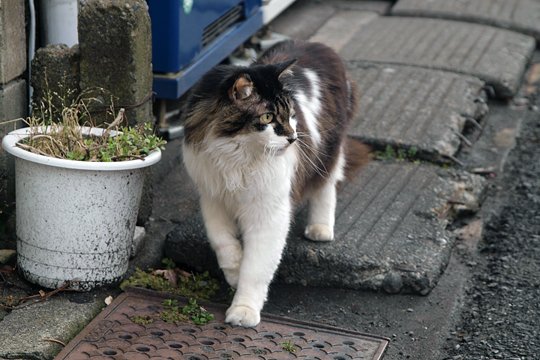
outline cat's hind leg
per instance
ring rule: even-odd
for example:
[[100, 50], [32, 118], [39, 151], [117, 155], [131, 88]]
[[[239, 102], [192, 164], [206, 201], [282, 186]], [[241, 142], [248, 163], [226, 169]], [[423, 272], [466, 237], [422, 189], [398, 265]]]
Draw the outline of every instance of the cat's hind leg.
[[310, 196], [309, 201], [308, 224], [305, 229], [304, 236], [309, 239], [315, 241], [334, 241], [334, 233], [335, 213], [337, 193], [336, 187], [338, 182], [344, 180], [344, 171], [345, 161], [343, 151], [340, 150], [336, 164], [334, 168], [324, 183], [315, 191]]
[[235, 221], [228, 213], [223, 203], [219, 200], [210, 198], [205, 196], [201, 196], [201, 208], [205, 224], [207, 234], [210, 244], [216, 255], [220, 267], [223, 272], [227, 282], [232, 288], [237, 288], [238, 284], [240, 265], [242, 260], [243, 254], [241, 243], [238, 239], [238, 230]]

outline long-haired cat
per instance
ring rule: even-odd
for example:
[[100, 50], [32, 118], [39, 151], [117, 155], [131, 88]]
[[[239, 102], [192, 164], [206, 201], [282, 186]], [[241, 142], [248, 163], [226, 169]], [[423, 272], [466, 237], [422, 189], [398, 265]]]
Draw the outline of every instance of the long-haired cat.
[[286, 41], [278, 44], [263, 54], [258, 61], [249, 67], [229, 66], [218, 66], [205, 75], [192, 90], [186, 101], [184, 112], [185, 137], [183, 149], [184, 163], [200, 194], [200, 203], [208, 238], [227, 281], [236, 291], [233, 301], [226, 313], [226, 323], [251, 327], [260, 323], [260, 312], [266, 299], [268, 288], [281, 259], [295, 205], [305, 198], [309, 203], [308, 223], [304, 236], [315, 241], [331, 241], [334, 237], [334, 215], [336, 203], [336, 185], [345, 178], [346, 173], [367, 160], [367, 148], [347, 140], [346, 129], [356, 109], [357, 100], [353, 84], [348, 81], [343, 63], [335, 52], [323, 44], [294, 41]]

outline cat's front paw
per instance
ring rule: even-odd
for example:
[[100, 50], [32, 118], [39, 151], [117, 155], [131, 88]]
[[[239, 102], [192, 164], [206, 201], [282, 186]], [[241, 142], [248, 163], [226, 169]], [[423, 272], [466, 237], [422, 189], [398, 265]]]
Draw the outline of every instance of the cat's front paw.
[[260, 323], [260, 313], [250, 307], [242, 305], [233, 305], [226, 311], [226, 317], [225, 322], [229, 323], [232, 325], [247, 327], [253, 327]]
[[306, 228], [304, 233], [305, 237], [313, 241], [334, 241], [334, 233], [332, 228], [326, 225], [322, 224], [309, 224]]

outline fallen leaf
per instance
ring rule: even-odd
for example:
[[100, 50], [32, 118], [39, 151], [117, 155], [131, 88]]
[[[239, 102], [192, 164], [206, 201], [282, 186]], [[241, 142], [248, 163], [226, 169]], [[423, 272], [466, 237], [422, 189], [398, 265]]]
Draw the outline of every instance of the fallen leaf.
[[170, 284], [175, 287], [177, 286], [177, 277], [176, 272], [172, 269], [167, 269], [163, 270], [156, 270], [151, 274], [155, 275], [162, 276], [169, 281]]
[[107, 306], [111, 304], [113, 300], [113, 297], [111, 296], [107, 296], [109, 297], [106, 297], [104, 301]]

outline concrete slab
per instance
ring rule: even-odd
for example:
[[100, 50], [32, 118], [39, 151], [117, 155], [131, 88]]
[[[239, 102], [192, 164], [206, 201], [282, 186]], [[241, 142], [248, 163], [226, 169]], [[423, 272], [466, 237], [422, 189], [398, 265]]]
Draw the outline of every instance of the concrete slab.
[[396, 65], [386, 65], [349, 62], [348, 67], [350, 77], [355, 80], [360, 91], [360, 111], [349, 134], [361, 139], [365, 142], [383, 148], [387, 144], [403, 148], [415, 148], [418, 156], [435, 160], [456, 154], [460, 147], [464, 127], [467, 119], [474, 119], [479, 122], [488, 110], [485, 104], [484, 83], [473, 77], [448, 72]]
[[[32, 109], [36, 115], [45, 109], [52, 111], [52, 115], [46, 115], [58, 118], [62, 118], [62, 110], [65, 104], [76, 103], [81, 90], [79, 85], [80, 81], [80, 76], [79, 65], [80, 57], [79, 48], [75, 46], [71, 48], [64, 44], [55, 44], [39, 48], [36, 52], [32, 61], [31, 70], [32, 74], [31, 83], [33, 89], [32, 96], [32, 102], [37, 105]], [[50, 104], [52, 109], [49, 108]]]
[[[364, 26], [380, 16], [374, 12], [354, 11], [337, 11], [325, 24], [318, 28], [317, 32], [308, 39], [313, 42], [320, 42], [329, 46], [339, 53], [349, 42], [354, 41], [355, 34]], [[347, 32], [343, 30], [347, 28]]]
[[330, 4], [323, 2], [317, 2], [306, 0], [297, 0], [286, 10], [270, 23], [270, 29], [276, 32], [293, 38], [306, 40], [312, 35], [333, 15], [336, 10]]
[[[293, 4], [270, 23], [269, 26], [272, 31], [285, 35], [292, 38], [308, 40], [314, 34], [319, 32], [322, 27], [326, 26], [328, 21], [337, 21], [333, 18], [339, 13], [345, 13], [352, 12], [357, 18], [362, 15], [367, 14], [374, 16], [387, 14], [390, 10], [391, 2], [378, 0], [374, 1], [358, 1], [336, 0], [330, 2], [326, 2], [307, 0], [296, 0]], [[348, 28], [356, 23], [353, 21], [344, 25]], [[340, 27], [340, 33], [344, 35], [343, 27]], [[353, 32], [348, 29], [347, 33]]]
[[[483, 181], [479, 177], [457, 173], [437, 167], [419, 164], [374, 162], [353, 181], [340, 190], [336, 216], [336, 241], [329, 243], [316, 243], [306, 240], [302, 236], [306, 219], [305, 210], [300, 210], [289, 236], [288, 246], [284, 254], [278, 277], [284, 282], [314, 286], [380, 290], [395, 293], [403, 291], [426, 294], [435, 286], [449, 259], [453, 241], [445, 228], [454, 211], [476, 208], [483, 189]], [[193, 212], [166, 237], [165, 254], [177, 263], [199, 271], [212, 269], [214, 274], [219, 274], [215, 257], [207, 242], [201, 216], [198, 212]]]
[[521, 82], [527, 65], [535, 48], [535, 41], [532, 37], [488, 26], [443, 20], [396, 17], [379, 17], [364, 26], [354, 34], [351, 41], [340, 52], [345, 60], [410, 65], [450, 71], [475, 76], [492, 86], [499, 97], [512, 97], [516, 92]]
[[[28, 108], [27, 107], [27, 84], [25, 80], [17, 79], [0, 86], [0, 117], [4, 123], [0, 125], [0, 136], [2, 136], [22, 125], [22, 121], [14, 121], [17, 119], [22, 119], [26, 117]], [[8, 121], [10, 120], [15, 120], [12, 122]], [[2, 149], [0, 153], [4, 153]]]
[[0, 84], [5, 84], [22, 75], [26, 68], [27, 61], [26, 57], [26, 53], [25, 8], [24, 2], [16, 1], [0, 1]]
[[95, 317], [104, 305], [102, 297], [87, 296], [87, 302], [81, 302], [85, 296], [78, 295], [78, 302], [72, 302], [66, 297], [51, 298], [46, 301], [23, 307], [13, 311], [5, 316], [0, 327], [0, 359], [36, 359], [43, 360], [52, 359], [62, 348], [61, 343], [66, 343], [72, 338], [88, 323]]
[[495, 26], [516, 31], [532, 36], [538, 41], [540, 41], [540, 23], [539, 19], [540, 11], [540, 2], [531, 0], [479, 0], [473, 1], [451, 0], [399, 0], [394, 6], [391, 11], [391, 15], [439, 18], [471, 22]]
[[[153, 79], [151, 59], [152, 52], [151, 41], [151, 24], [146, 1], [139, 0], [119, 1], [85, 1], [80, 3], [78, 17], [79, 50], [80, 54], [80, 86], [83, 90], [102, 88], [106, 90], [105, 94], [99, 93], [95, 95], [103, 98], [105, 106], [121, 104], [126, 110], [125, 115], [130, 125], [141, 124], [153, 118], [152, 111], [152, 83]], [[112, 120], [98, 112], [93, 114], [93, 122], [97, 124]], [[108, 96], [109, 93], [113, 95], [114, 99]]]
[[[292, 38], [308, 40], [314, 33], [319, 33], [322, 27], [328, 26], [328, 22], [335, 23], [340, 21], [334, 17], [344, 13], [354, 12], [357, 21], [359, 16], [374, 16], [383, 15], [389, 13], [392, 2], [379, 0], [373, 1], [358, 1], [336, 0], [330, 2], [326, 2], [307, 0], [296, 0], [292, 5], [269, 24], [271, 30]], [[349, 29], [346, 33], [355, 33], [350, 30], [350, 26], [356, 24], [354, 20], [342, 25], [339, 29], [339, 34], [344, 35], [344, 28]], [[325, 42], [329, 45], [333, 44]]]
[[393, 0], [364, 0], [360, 1], [342, 0], [333, 0], [331, 3], [334, 7], [340, 10], [346, 10], [365, 11], [374, 12], [381, 15], [385, 15], [389, 13], [393, 3]]
[[517, 134], [519, 134], [524, 119], [528, 116], [538, 116], [538, 114], [524, 109], [513, 109], [501, 104], [492, 104], [490, 113], [487, 118], [484, 124], [481, 135], [472, 147], [464, 148], [458, 157], [468, 171], [487, 176], [494, 176], [502, 174], [506, 161], [511, 150], [514, 148]]
[[[0, 137], [2, 137], [11, 131], [21, 126], [22, 120], [27, 114], [27, 84], [25, 80], [17, 79], [4, 85], [0, 85], [0, 118], [5, 123], [0, 125]], [[0, 149], [0, 205], [0, 209], [4, 214], [9, 212], [9, 207], [15, 202], [15, 174], [14, 161], [13, 157], [8, 155], [3, 149]], [[4, 54], [0, 48], [0, 54]], [[0, 58], [0, 62], [4, 61]]]
[[449, 259], [453, 240], [445, 228], [458, 210], [457, 205], [470, 209], [478, 208], [484, 182], [478, 177], [421, 164], [373, 162], [355, 180], [347, 184], [340, 192], [336, 212], [335, 241], [331, 243], [314, 243], [304, 239], [301, 235], [305, 226], [306, 212], [301, 211], [292, 230], [279, 275], [286, 283], [298, 283], [312, 286], [337, 287], [359, 289], [384, 290], [391, 293], [406, 292], [426, 294], [435, 286]]

